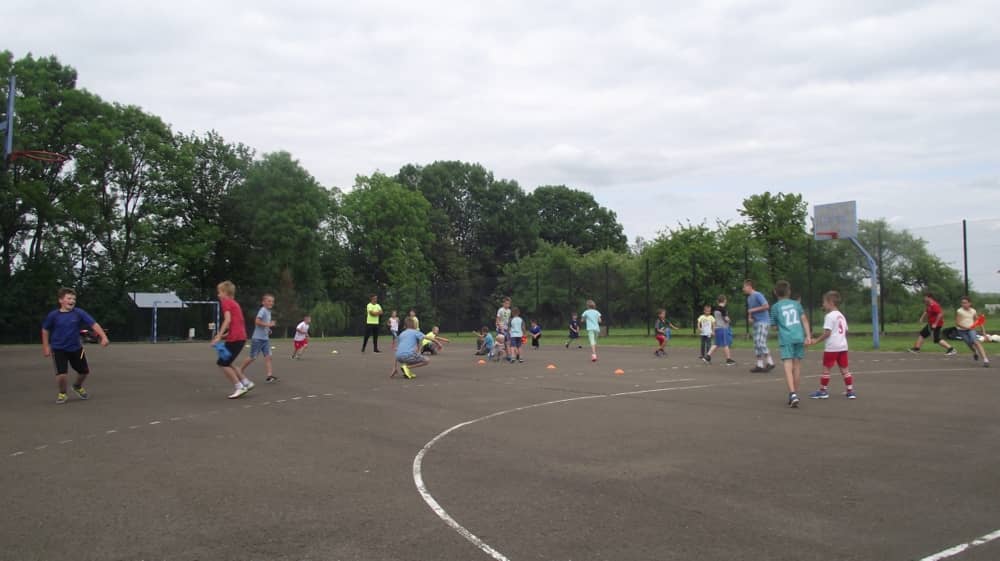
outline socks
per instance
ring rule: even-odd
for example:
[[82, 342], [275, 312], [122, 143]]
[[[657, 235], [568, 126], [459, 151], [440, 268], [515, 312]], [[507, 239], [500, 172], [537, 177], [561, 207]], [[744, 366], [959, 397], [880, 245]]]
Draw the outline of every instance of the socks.
[[756, 364], [757, 367], [759, 368], [763, 368], [763, 362], [761, 359], [757, 359]]
[[[829, 372], [825, 372], [821, 375], [820, 382], [820, 390], [826, 391], [828, 389], [830, 378]], [[846, 382], [846, 377], [845, 380]]]
[[853, 375], [849, 372], [844, 372], [843, 377], [844, 383], [847, 390], [853, 390]]

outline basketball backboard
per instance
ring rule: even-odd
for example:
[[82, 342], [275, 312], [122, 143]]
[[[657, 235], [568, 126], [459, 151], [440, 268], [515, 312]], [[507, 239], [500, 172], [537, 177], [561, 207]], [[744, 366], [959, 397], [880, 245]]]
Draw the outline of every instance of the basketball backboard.
[[844, 238], [856, 238], [858, 233], [857, 208], [856, 201], [849, 201], [814, 206], [814, 239], [821, 240]]

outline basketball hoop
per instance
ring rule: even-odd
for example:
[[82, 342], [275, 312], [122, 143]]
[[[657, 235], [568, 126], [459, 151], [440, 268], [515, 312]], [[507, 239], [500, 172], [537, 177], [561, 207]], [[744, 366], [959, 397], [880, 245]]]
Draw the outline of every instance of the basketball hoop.
[[10, 153], [10, 161], [12, 162], [22, 158], [45, 163], [63, 163], [71, 158], [66, 155], [58, 153], [41, 150], [22, 150], [16, 151]]
[[816, 239], [832, 239], [834, 240], [839, 239], [839, 233], [832, 231], [827, 231], [825, 232], [816, 232], [815, 235]]

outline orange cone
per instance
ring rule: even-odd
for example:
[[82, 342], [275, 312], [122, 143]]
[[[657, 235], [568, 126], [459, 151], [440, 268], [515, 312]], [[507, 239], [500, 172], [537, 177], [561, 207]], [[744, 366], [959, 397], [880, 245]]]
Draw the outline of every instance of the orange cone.
[[619, 368], [614, 371], [614, 374], [617, 376], [623, 375], [624, 374], [624, 370]]
[[479, 359], [477, 363], [477, 364], [482, 365], [486, 364], [486, 361], [483, 359]]
[[554, 370], [557, 369], [556, 365], [552, 364], [548, 364], [546, 368], [550, 370]]

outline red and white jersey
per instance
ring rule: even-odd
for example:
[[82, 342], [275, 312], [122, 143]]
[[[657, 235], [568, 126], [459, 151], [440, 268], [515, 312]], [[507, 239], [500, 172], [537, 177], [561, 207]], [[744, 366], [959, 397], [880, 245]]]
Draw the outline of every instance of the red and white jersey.
[[837, 309], [825, 315], [823, 328], [830, 331], [830, 336], [825, 340], [825, 352], [837, 352], [848, 351], [848, 344], [847, 340], [848, 326], [845, 316]]

